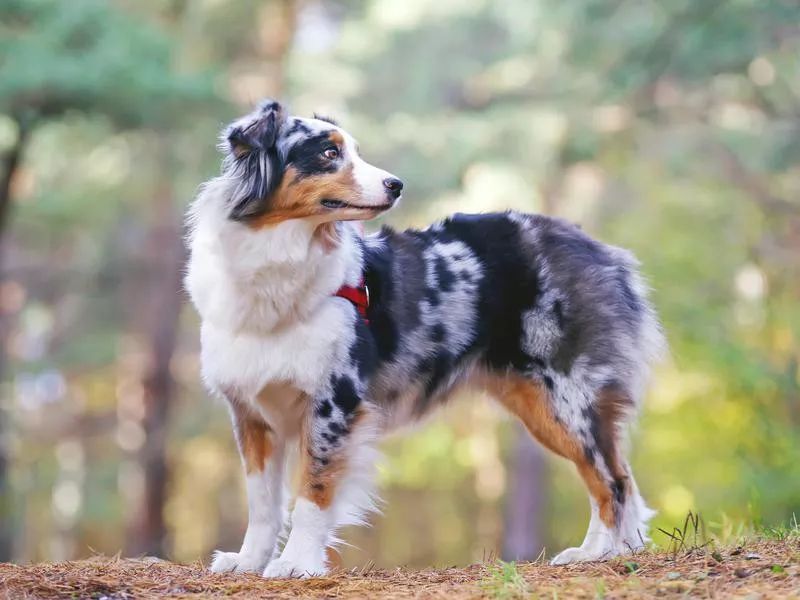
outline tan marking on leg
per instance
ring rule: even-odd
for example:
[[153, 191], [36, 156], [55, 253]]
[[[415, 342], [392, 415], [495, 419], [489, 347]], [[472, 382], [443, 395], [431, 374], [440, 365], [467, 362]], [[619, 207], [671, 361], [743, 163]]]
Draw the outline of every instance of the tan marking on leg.
[[601, 476], [595, 467], [585, 459], [579, 461], [575, 461], [578, 471], [598, 505], [599, 513], [601, 519], [608, 528], [613, 530], [616, 526], [616, 511], [612, 493], [607, 483]]
[[312, 449], [309, 444], [308, 435], [304, 434], [301, 446], [302, 459], [301, 466], [301, 479], [299, 495], [306, 498], [323, 510], [329, 508], [333, 501], [338, 485], [347, 469], [350, 449], [347, 438], [366, 420], [367, 411], [359, 409], [350, 426], [350, 433], [342, 435], [343, 445], [336, 453], [326, 457], [328, 464], [323, 464], [315, 459]]
[[628, 482], [629, 475], [625, 460], [621, 453], [620, 426], [625, 420], [626, 414], [633, 410], [633, 402], [622, 390], [615, 386], [607, 386], [600, 391], [594, 406], [597, 417], [596, 439], [598, 447], [606, 462], [613, 478], [624, 482], [626, 496], [630, 493]]
[[244, 463], [246, 474], [250, 474], [263, 471], [274, 450], [271, 428], [257, 416], [252, 414], [245, 408], [234, 403], [233, 407], [235, 433], [238, 445]]
[[332, 547], [326, 547], [327, 566], [332, 569], [337, 569], [342, 567], [343, 563], [341, 555], [337, 549]]
[[598, 505], [600, 517], [609, 528], [615, 527], [615, 508], [611, 489], [598, 470], [587, 458], [579, 440], [554, 417], [550, 404], [549, 394], [542, 384], [517, 377], [511, 377], [503, 379], [489, 379], [485, 382], [487, 390], [511, 412], [519, 418], [531, 434], [544, 446], [553, 452], [572, 461]]
[[504, 379], [491, 379], [487, 381], [487, 390], [511, 412], [519, 418], [528, 430], [540, 443], [553, 452], [576, 462], [583, 454], [583, 448], [571, 433], [560, 423], [553, 416], [547, 391], [541, 384], [520, 378], [511, 377]]
[[307, 454], [304, 458], [303, 476], [301, 481], [300, 496], [305, 497], [323, 510], [330, 507], [334, 499], [336, 488], [345, 469], [345, 461], [333, 458], [326, 466], [312, 465], [313, 459]]

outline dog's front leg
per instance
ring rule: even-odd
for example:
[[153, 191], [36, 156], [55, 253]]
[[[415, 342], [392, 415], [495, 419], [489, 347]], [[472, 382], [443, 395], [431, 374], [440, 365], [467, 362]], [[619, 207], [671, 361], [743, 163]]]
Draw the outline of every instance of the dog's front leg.
[[371, 445], [376, 436], [377, 426], [374, 411], [357, 395], [355, 383], [345, 376], [333, 381], [331, 392], [312, 400], [301, 441], [301, 488], [291, 517], [292, 529], [281, 556], [269, 564], [264, 573], [264, 577], [311, 577], [327, 573], [327, 548], [336, 543], [336, 531], [341, 526], [363, 522], [364, 515], [374, 508], [372, 488], [376, 454]]
[[283, 484], [284, 458], [284, 443], [258, 415], [242, 404], [229, 400], [232, 420], [238, 446], [245, 469], [248, 504], [248, 525], [241, 549], [238, 553], [216, 551], [210, 569], [215, 572], [262, 572], [277, 552], [277, 541], [283, 522], [285, 496]]

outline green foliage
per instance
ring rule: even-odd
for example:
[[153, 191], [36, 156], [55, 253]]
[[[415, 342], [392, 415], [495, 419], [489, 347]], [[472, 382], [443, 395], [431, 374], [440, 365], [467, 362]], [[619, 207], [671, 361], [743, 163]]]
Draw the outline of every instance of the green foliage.
[[639, 564], [633, 561], [626, 561], [622, 564], [625, 568], [627, 573], [635, 573], [639, 568]]
[[595, 598], [598, 600], [604, 600], [606, 597], [606, 589], [605, 580], [599, 579], [596, 583], [596, 588]]
[[181, 74], [174, 69], [174, 44], [167, 32], [124, 12], [104, 0], [77, 0], [66, 2], [55, 0], [15, 0], [3, 2], [0, 8], [0, 112], [31, 119], [59, 117], [70, 111], [103, 113], [123, 127], [171, 123], [190, 102], [211, 103], [214, 99], [210, 76]]
[[481, 583], [481, 587], [485, 593], [495, 598], [502, 600], [510, 600], [518, 598], [524, 598], [528, 593], [528, 587], [523, 576], [519, 573], [515, 562], [510, 562], [498, 561], [497, 564], [487, 565], [488, 575]]
[[788, 523], [772, 526], [766, 526], [761, 529], [761, 535], [768, 538], [783, 541], [787, 540], [800, 539], [800, 525], [795, 514], [792, 518]]

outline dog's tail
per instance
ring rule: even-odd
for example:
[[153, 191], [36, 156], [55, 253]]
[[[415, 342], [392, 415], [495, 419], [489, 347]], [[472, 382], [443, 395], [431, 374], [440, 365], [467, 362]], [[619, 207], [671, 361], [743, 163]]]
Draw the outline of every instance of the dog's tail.
[[651, 289], [640, 272], [638, 259], [629, 251], [616, 248], [615, 250], [620, 253], [627, 270], [627, 282], [639, 305], [639, 320], [635, 328], [634, 347], [634, 354], [631, 358], [635, 366], [633, 379], [631, 383], [633, 400], [637, 408], [641, 405], [648, 388], [652, 381], [655, 368], [669, 360], [669, 347], [665, 333], [654, 306], [650, 297]]

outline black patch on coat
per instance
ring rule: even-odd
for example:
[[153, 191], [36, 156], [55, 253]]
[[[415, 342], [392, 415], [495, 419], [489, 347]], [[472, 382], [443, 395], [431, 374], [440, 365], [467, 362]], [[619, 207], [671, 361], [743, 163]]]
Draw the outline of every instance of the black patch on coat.
[[564, 314], [562, 302], [560, 300], [556, 300], [553, 305], [553, 312], [557, 325], [559, 329], [563, 330], [564, 326]]
[[434, 273], [435, 273], [438, 285], [438, 289], [444, 292], [452, 291], [456, 278], [450, 269], [445, 259], [438, 255], [434, 260]]
[[365, 266], [365, 283], [368, 288], [370, 300], [367, 312], [370, 333], [373, 337], [378, 361], [389, 361], [394, 357], [398, 349], [399, 335], [396, 321], [389, 310], [394, 298], [393, 282], [391, 275], [392, 261], [393, 257], [391, 248], [387, 245], [376, 249], [363, 246], [363, 251]]
[[435, 288], [428, 288], [425, 292], [425, 299], [432, 308], [438, 307], [441, 302], [439, 290]]
[[459, 241], [467, 245], [482, 265], [483, 276], [478, 283], [477, 301], [476, 336], [473, 347], [483, 352], [486, 363], [492, 368], [500, 370], [510, 368], [524, 372], [532, 359], [521, 346], [523, 338], [523, 314], [535, 306], [540, 294], [538, 273], [523, 245], [518, 225], [503, 214], [464, 215], [458, 214], [442, 222], [442, 229], [437, 235], [442, 242]]
[[[363, 380], [372, 376], [377, 362], [375, 340], [373, 335], [367, 325], [361, 317], [360, 314], [356, 314], [356, 338], [350, 349], [349, 356], [351, 363], [355, 365], [360, 379]], [[354, 306], [353, 310], [357, 312]]]
[[298, 133], [308, 136], [312, 133], [312, 129], [299, 119], [294, 119], [289, 127], [285, 131], [282, 135], [287, 138], [288, 138]]
[[419, 236], [397, 233], [385, 226], [380, 233], [383, 243], [377, 248], [364, 245], [365, 281], [370, 291], [370, 306], [367, 313], [370, 322], [369, 329], [374, 339], [378, 361], [390, 361], [396, 356], [401, 334], [418, 326], [421, 319], [419, 303], [425, 292], [425, 266], [423, 258], [425, 243]]
[[547, 367], [546, 362], [542, 358], [534, 356], [530, 358], [531, 367], [536, 369], [540, 371], [544, 371]]
[[331, 433], [335, 435], [341, 436], [349, 433], [349, 428], [335, 421], [331, 421], [328, 426]]
[[430, 338], [432, 342], [436, 343], [440, 343], [444, 340], [446, 332], [444, 326], [440, 323], [438, 323], [433, 326], [431, 330], [431, 334]]
[[419, 415], [426, 413], [431, 402], [436, 399], [436, 395], [443, 381], [452, 370], [454, 365], [454, 359], [448, 352], [440, 352], [432, 356], [427, 357], [417, 365], [417, 370], [420, 374], [420, 378], [425, 380], [425, 384], [424, 391], [415, 408], [415, 413]]
[[612, 484], [612, 491], [615, 501], [620, 505], [624, 505], [626, 498], [626, 493], [627, 483], [625, 478], [616, 478]]
[[342, 377], [335, 377], [332, 382], [333, 394], [332, 400], [334, 404], [340, 408], [346, 417], [352, 416], [361, 403], [361, 399], [356, 390], [354, 383], [349, 377], [344, 376]]
[[323, 400], [316, 408], [316, 416], [326, 419], [330, 417], [332, 413], [332, 406], [331, 402], [327, 400]]

